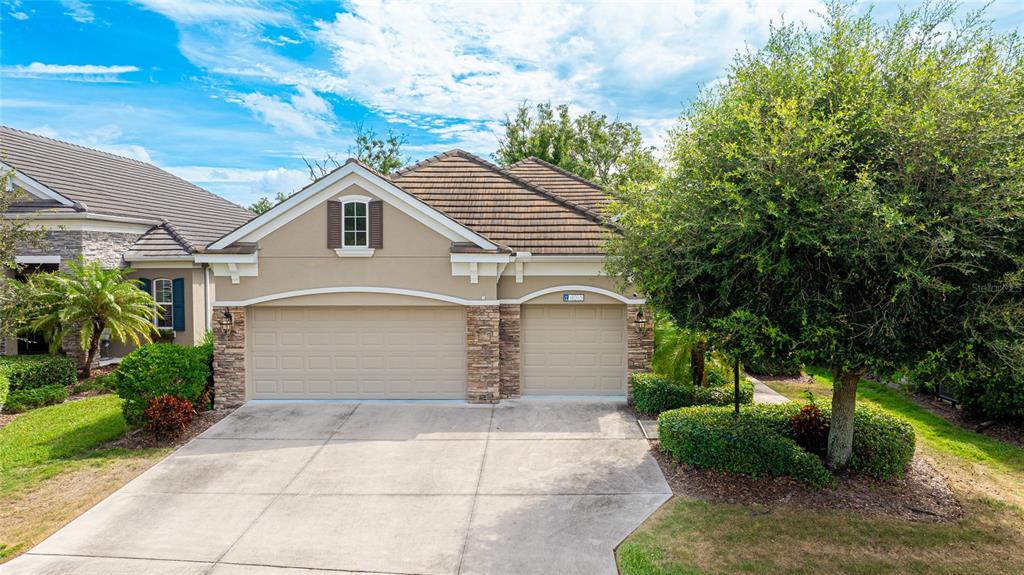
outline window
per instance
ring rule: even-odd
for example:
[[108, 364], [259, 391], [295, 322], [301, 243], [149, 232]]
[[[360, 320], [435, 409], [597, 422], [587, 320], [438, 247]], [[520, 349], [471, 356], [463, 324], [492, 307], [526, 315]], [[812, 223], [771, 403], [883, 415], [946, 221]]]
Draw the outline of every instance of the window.
[[342, 227], [343, 235], [343, 247], [368, 247], [368, 230], [367, 203], [360, 201], [351, 201], [343, 204], [343, 222]]
[[172, 280], [168, 279], [157, 279], [153, 281], [153, 295], [158, 311], [163, 312], [155, 317], [155, 325], [159, 328], [172, 329], [173, 325], [173, 289]]

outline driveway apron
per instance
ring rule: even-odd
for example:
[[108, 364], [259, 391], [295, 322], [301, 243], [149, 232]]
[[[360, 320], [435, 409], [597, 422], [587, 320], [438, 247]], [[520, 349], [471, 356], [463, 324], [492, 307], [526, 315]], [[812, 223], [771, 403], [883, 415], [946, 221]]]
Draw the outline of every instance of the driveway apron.
[[488, 407], [458, 403], [378, 403], [250, 402], [19, 558], [0, 567], [2, 574], [66, 574], [175, 573], [213, 575], [284, 575], [322, 572], [427, 575], [615, 574], [614, 547], [670, 497], [670, 490], [635, 420], [622, 402], [515, 400]]

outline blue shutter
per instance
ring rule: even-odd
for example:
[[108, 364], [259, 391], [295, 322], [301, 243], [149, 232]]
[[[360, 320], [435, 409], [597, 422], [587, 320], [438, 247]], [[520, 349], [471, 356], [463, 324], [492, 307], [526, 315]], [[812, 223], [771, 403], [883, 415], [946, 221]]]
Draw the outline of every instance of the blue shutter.
[[172, 304], [173, 330], [177, 332], [185, 331], [185, 309], [184, 278], [175, 278], [172, 282], [173, 303]]
[[147, 293], [152, 294], [152, 282], [150, 279], [142, 278], [137, 279], [141, 284], [140, 288]]

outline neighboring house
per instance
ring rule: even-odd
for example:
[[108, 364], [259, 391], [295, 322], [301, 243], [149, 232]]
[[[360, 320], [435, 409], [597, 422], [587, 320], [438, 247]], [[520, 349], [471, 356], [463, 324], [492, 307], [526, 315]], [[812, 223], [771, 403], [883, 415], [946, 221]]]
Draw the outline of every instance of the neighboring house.
[[603, 242], [617, 230], [603, 212], [609, 199], [598, 186], [532, 157], [505, 169], [456, 149], [385, 176], [352, 159], [259, 217], [150, 165], [5, 128], [1, 131], [5, 162], [17, 168], [16, 184], [38, 198], [17, 207], [15, 217], [27, 214], [48, 228], [45, 244], [18, 257], [27, 264], [63, 262], [80, 254], [114, 265], [130, 264], [162, 303], [170, 285], [172, 320], [185, 316], [174, 341], [188, 345], [199, 341], [207, 324], [215, 335], [214, 379], [217, 406], [233, 406], [249, 399], [465, 399], [479, 403], [524, 395], [627, 396], [629, 372], [648, 370], [653, 346], [652, 328], [641, 298], [604, 273]]
[[643, 310], [644, 300], [603, 274], [603, 244], [616, 229], [601, 212], [608, 199], [598, 186], [533, 158], [504, 169], [458, 149], [436, 156], [385, 177], [352, 159], [267, 212], [212, 243], [194, 259], [212, 267], [216, 282], [214, 309], [216, 403], [222, 407], [249, 399], [384, 398], [453, 399], [486, 402], [523, 395], [627, 396], [628, 372], [648, 370], [653, 342], [651, 323]]
[[[102, 262], [106, 266], [129, 266], [135, 270], [129, 277], [139, 279], [166, 312], [156, 322], [175, 343], [190, 345], [200, 342], [209, 326], [209, 309], [215, 295], [213, 283], [204, 265], [194, 260], [198, 249], [254, 217], [252, 213], [152, 165], [6, 127], [0, 127], [0, 169], [14, 169], [13, 185], [26, 193], [25, 198], [0, 217], [28, 218], [34, 226], [45, 228], [44, 239], [36, 246], [22, 246], [16, 257], [23, 271], [63, 269], [68, 261], [81, 257]], [[30, 341], [0, 341], [0, 355], [40, 351]], [[81, 363], [85, 358], [74, 335], [63, 344], [66, 352]], [[104, 355], [121, 356], [130, 349], [116, 343], [103, 347]]]

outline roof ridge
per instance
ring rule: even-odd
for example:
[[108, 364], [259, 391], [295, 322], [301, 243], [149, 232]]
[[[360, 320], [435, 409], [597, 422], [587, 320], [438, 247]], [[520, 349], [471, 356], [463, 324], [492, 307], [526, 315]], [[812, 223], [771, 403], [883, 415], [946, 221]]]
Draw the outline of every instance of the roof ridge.
[[[154, 169], [163, 174], [180, 181], [224, 203], [229, 204], [245, 211], [250, 211], [243, 206], [239, 205], [192, 182], [178, 176], [155, 164], [101, 150], [59, 139], [0, 124], [0, 128], [42, 140], [79, 149], [91, 153], [100, 154], [114, 159], [127, 161], [137, 165]], [[88, 206], [83, 203], [71, 200], [75, 203], [84, 207], [84, 211], [89, 211]]]
[[185, 248], [188, 253], [195, 253], [195, 245], [186, 238], [177, 230], [176, 226], [166, 219], [162, 221], [161, 226], [181, 245]]
[[575, 180], [588, 185], [608, 195], [604, 188], [600, 185], [592, 181], [582, 177], [554, 164], [553, 164], [535, 156], [529, 156], [509, 166], [510, 169], [524, 162], [532, 160], [540, 164]]
[[421, 161], [395, 172], [393, 175], [399, 177], [411, 171], [418, 169], [447, 157], [462, 157], [475, 162], [488, 169], [497, 173], [558, 204], [578, 212], [600, 225], [614, 229], [619, 229], [600, 214], [565, 198], [545, 188], [518, 176], [499, 166], [476, 155], [458, 148], [454, 148]]
[[98, 149], [51, 137], [4, 125], [0, 125], [2, 128], [29, 136], [45, 140], [56, 143], [110, 156], [121, 160], [125, 160], [139, 164], [156, 168], [161, 169], [153, 164], [136, 159]]

